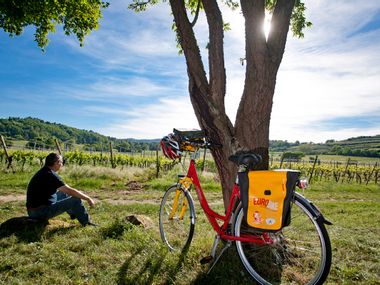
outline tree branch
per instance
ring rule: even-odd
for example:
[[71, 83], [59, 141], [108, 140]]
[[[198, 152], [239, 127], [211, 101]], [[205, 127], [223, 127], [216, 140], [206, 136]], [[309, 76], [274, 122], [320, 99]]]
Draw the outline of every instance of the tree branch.
[[263, 25], [265, 17], [265, 5], [264, 0], [241, 0], [241, 6], [244, 18], [245, 18], [246, 51], [247, 69], [255, 62], [256, 67], [260, 63], [262, 63], [262, 58], [267, 54], [267, 49]]
[[226, 89], [226, 78], [224, 62], [223, 33], [223, 21], [221, 12], [219, 8], [216, 0], [203, 0], [203, 6], [206, 14], [207, 20], [209, 27], [209, 44], [208, 48], [209, 52], [209, 62], [210, 84], [211, 95], [213, 102], [217, 104], [221, 107], [224, 113], [224, 100]]
[[188, 68], [188, 71], [195, 81], [195, 84], [201, 89], [203, 94], [208, 94], [208, 83], [206, 75], [200, 53], [194, 33], [193, 29], [187, 15], [184, 0], [170, 0], [172, 11], [176, 25], [180, 44], [181, 44], [185, 57]]
[[194, 27], [198, 19], [199, 13], [200, 12], [201, 0], [198, 0], [197, 7], [196, 9], [194, 18], [192, 22], [191, 21], [191, 26]]
[[285, 48], [290, 22], [292, 12], [295, 4], [295, 0], [277, 0], [272, 17], [271, 24], [271, 31], [269, 35], [267, 43], [271, 58], [273, 63], [279, 65], [281, 62]]

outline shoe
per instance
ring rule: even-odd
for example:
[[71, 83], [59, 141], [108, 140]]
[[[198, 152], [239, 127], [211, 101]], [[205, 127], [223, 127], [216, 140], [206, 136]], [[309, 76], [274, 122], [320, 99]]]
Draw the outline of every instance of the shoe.
[[90, 222], [87, 223], [82, 226], [91, 226], [98, 227], [98, 225], [94, 223]]

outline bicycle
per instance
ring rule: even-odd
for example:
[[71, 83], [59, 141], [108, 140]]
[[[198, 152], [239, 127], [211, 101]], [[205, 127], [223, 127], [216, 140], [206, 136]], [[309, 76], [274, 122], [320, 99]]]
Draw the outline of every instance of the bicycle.
[[[176, 134], [181, 136], [181, 143], [177, 143], [180, 150], [186, 150], [192, 153], [187, 175], [178, 175], [178, 182], [167, 189], [161, 201], [159, 217], [159, 225], [161, 238], [171, 251], [176, 250], [188, 250], [193, 237], [196, 218], [194, 202], [190, 191], [194, 187], [202, 209], [216, 234], [210, 255], [200, 262], [214, 261], [209, 270], [210, 271], [226, 249], [234, 242], [240, 259], [248, 273], [260, 284], [322, 284], [328, 276], [331, 264], [331, 245], [325, 224], [331, 224], [313, 204], [297, 192], [293, 191], [291, 210], [291, 220], [289, 225], [276, 232], [269, 232], [253, 229], [246, 224], [242, 204], [240, 200], [239, 180], [235, 181], [227, 210], [224, 216], [219, 214], [210, 208], [203, 191], [199, 180], [195, 164], [194, 151], [200, 148], [211, 148], [215, 146], [205, 138], [189, 139], [189, 132], [185, 136], [177, 130]], [[226, 244], [216, 258], [217, 247], [220, 241]], [[305, 182], [300, 180], [299, 187], [304, 188]], [[251, 158], [250, 163], [255, 163], [253, 156], [246, 155]], [[177, 147], [174, 140], [174, 145], [168, 146], [173, 148]], [[174, 153], [174, 158], [181, 156]]]

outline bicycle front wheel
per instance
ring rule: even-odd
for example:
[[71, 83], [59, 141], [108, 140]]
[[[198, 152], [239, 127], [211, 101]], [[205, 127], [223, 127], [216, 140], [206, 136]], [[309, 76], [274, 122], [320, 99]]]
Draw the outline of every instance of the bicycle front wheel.
[[260, 284], [322, 284], [326, 279], [330, 269], [331, 263], [331, 246], [328, 234], [323, 223], [320, 219], [317, 220], [313, 210], [309, 202], [305, 199], [297, 194], [296, 194], [291, 210], [291, 221], [290, 225], [275, 233], [264, 233], [256, 231], [246, 225], [242, 205], [237, 210], [234, 225], [234, 232], [236, 236], [249, 235], [255, 235], [261, 237], [268, 235], [274, 243], [270, 244], [264, 244], [248, 243], [237, 241], [236, 244], [237, 251], [244, 266], [253, 278]]
[[168, 246], [170, 250], [180, 250], [187, 249], [191, 242], [193, 236], [195, 224], [195, 213], [193, 201], [189, 192], [180, 189], [177, 185], [172, 185], [165, 193], [162, 199], [160, 208], [159, 221], [160, 234], [163, 241]]

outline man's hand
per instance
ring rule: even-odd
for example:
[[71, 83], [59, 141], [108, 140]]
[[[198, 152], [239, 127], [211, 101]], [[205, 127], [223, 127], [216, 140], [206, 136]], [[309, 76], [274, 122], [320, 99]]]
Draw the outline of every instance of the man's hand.
[[92, 198], [88, 197], [87, 201], [90, 207], [94, 207], [95, 206], [95, 202]]

